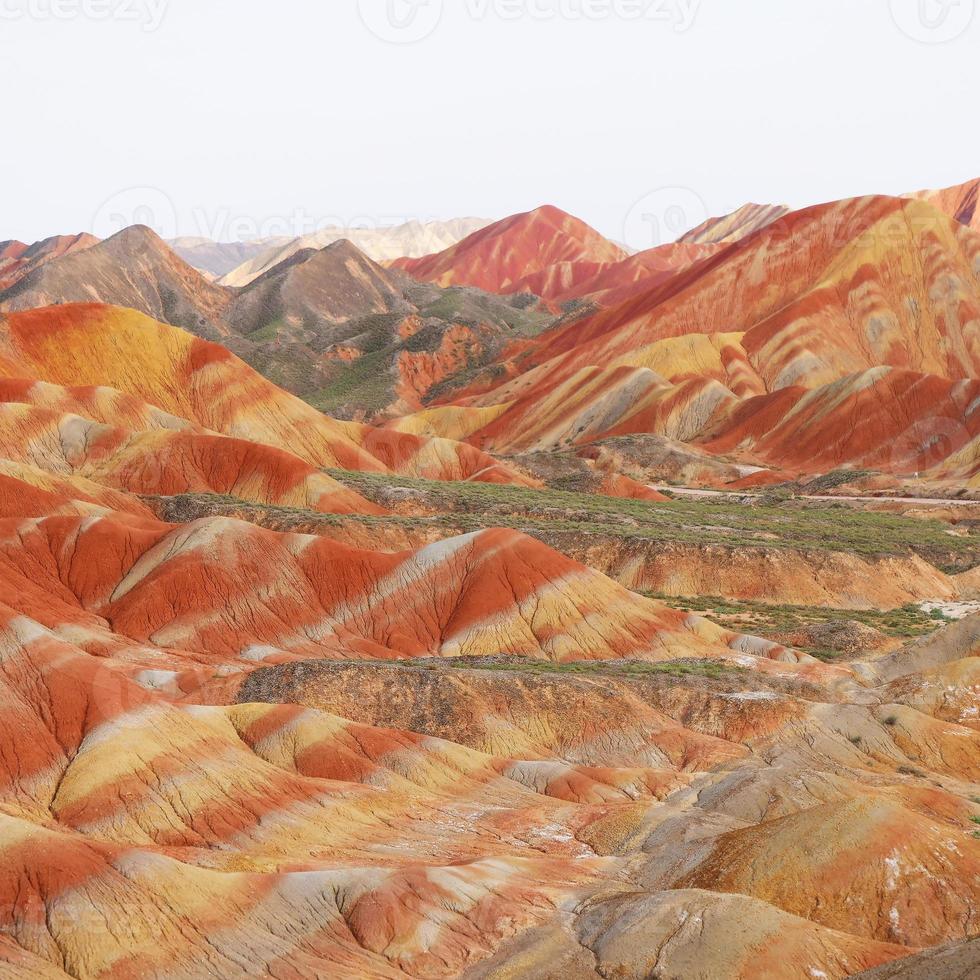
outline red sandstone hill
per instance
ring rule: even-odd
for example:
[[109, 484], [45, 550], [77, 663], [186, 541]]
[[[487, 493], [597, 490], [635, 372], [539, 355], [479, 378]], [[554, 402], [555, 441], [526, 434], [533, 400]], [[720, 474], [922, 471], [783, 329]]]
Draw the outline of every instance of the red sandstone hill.
[[[584, 265], [586, 274], [594, 275], [603, 265], [620, 261], [627, 257], [623, 249], [606, 239], [583, 222], [552, 206], [544, 206], [531, 212], [515, 215], [480, 230], [445, 251], [418, 259], [399, 259], [392, 264], [416, 278], [443, 286], [467, 285], [498, 293], [520, 292], [534, 282], [543, 289], [541, 281], [533, 279], [554, 266]], [[561, 284], [562, 276], [557, 276], [555, 284], [540, 294], [550, 299], [549, 292]]]
[[622, 302], [635, 293], [647, 290], [667, 281], [679, 273], [721, 250], [723, 245], [678, 243], [659, 246], [636, 254], [615, 262], [566, 262], [550, 266], [521, 280], [517, 285], [519, 289], [546, 298], [556, 305], [578, 301], [600, 306], [612, 306]]
[[940, 481], [948, 479], [968, 483], [980, 474], [980, 379], [951, 380], [882, 366], [810, 391], [798, 386], [743, 401], [718, 420], [714, 433], [709, 427], [700, 443], [711, 452], [725, 454], [737, 451], [791, 473], [812, 474], [829, 472], [846, 465], [909, 477], [917, 474]]
[[[853, 452], [840, 445], [839, 426], [849, 427], [847, 409], [835, 402], [835, 385], [885, 367], [953, 383], [980, 375], [980, 236], [925, 202], [881, 197], [839, 202], [788, 215], [664, 280], [639, 283], [625, 299], [544, 334], [519, 351], [496, 386], [478, 381], [456, 398], [460, 411], [470, 412], [469, 440], [488, 451], [517, 452], [583, 444], [606, 437], [649, 433], [691, 443], [739, 428], [744, 400], [771, 395], [771, 420], [801, 419], [785, 389], [825, 390], [827, 408], [809, 415], [805, 439], [797, 432], [792, 445], [820, 444], [823, 453], [788, 452], [782, 460], [772, 441], [729, 439], [714, 443], [745, 454], [747, 462], [796, 467], [806, 455], [812, 464], [872, 461], [890, 469], [881, 449], [900, 434], [922, 435], [922, 448], [935, 439], [924, 427], [930, 412], [893, 413], [901, 433], [888, 426]], [[960, 430], [945, 454], [962, 454], [974, 437], [970, 399], [948, 403]], [[891, 391], [923, 391], [922, 384], [897, 384]], [[969, 472], [971, 464], [960, 457], [957, 472]], [[440, 410], [448, 423], [454, 411], [449, 405]], [[919, 452], [908, 446], [913, 462]]]

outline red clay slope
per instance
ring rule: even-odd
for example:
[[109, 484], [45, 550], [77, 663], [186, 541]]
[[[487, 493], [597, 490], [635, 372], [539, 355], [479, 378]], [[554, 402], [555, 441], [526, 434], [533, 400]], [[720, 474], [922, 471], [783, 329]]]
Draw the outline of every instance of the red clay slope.
[[314, 467], [334, 467], [379, 472], [392, 471], [434, 479], [479, 479], [485, 473], [526, 485], [527, 481], [471, 446], [442, 439], [430, 439], [334, 420], [272, 384], [222, 347], [132, 311], [99, 305], [64, 305], [0, 317], [0, 377], [11, 379], [38, 379], [58, 385], [107, 386], [211, 432], [276, 447], [288, 446], [291, 453]]
[[955, 380], [880, 367], [813, 390], [796, 387], [743, 401], [707, 435], [702, 446], [712, 452], [726, 454], [736, 451], [789, 472], [803, 474], [825, 473], [847, 464], [908, 477], [918, 474], [943, 478], [949, 469], [956, 469], [961, 480], [968, 481], [980, 473], [980, 460], [973, 442], [980, 436], [980, 380]]
[[[515, 530], [489, 530], [442, 541], [417, 551], [389, 554], [354, 549], [328, 538], [276, 533], [239, 521], [214, 517], [178, 527], [151, 521], [117, 520], [111, 516], [98, 521], [70, 517], [0, 522], [0, 580], [7, 603], [51, 630], [71, 630], [76, 642], [107, 649], [126, 643], [159, 648], [146, 664], [187, 670], [199, 663], [236, 662], [245, 671], [257, 664], [309, 659], [401, 659], [424, 656], [522, 655], [556, 661], [734, 656], [735, 634], [637, 595]], [[795, 660], [783, 648], [771, 645], [773, 655]]]
[[[956, 308], [960, 295], [968, 302], [977, 294], [973, 263], [980, 251], [980, 239], [925, 203], [879, 197], [843, 201], [797, 212], [735, 244], [671, 281], [669, 289], [655, 287], [621, 304], [547, 335], [529, 360], [529, 366], [575, 350], [577, 363], [601, 363], [600, 356], [624, 354], [645, 343], [691, 334], [744, 332], [777, 324], [784, 330], [792, 317], [805, 329], [815, 316], [833, 321], [833, 345], [861, 349], [865, 356], [890, 353], [876, 333], [888, 339], [893, 331], [873, 330], [875, 317], [890, 316], [904, 332], [922, 328], [945, 335], [972, 322], [973, 310]], [[972, 352], [964, 363], [956, 344], [956, 354], [943, 366], [960, 373], [974, 365]], [[951, 277], [952, 294], [948, 297], [938, 292], [944, 277]], [[758, 368], [765, 368], [766, 352], [760, 350]], [[911, 366], [912, 352], [900, 366]], [[792, 303], [793, 314], [783, 312]], [[909, 311], [911, 299], [918, 307]]]
[[[552, 206], [543, 206], [531, 212], [512, 216], [473, 234], [443, 252], [417, 259], [400, 259], [391, 264], [418, 279], [435, 283], [441, 286], [467, 285], [502, 294], [520, 292], [530, 280], [545, 291], [539, 294], [551, 299], [550, 293], [566, 291], [566, 278], [557, 276], [553, 282], [547, 282], [547, 270], [552, 266], [585, 264], [585, 276], [595, 275], [603, 265], [618, 262], [627, 257], [625, 251], [579, 220]], [[544, 279], [528, 279], [545, 272]]]
[[494, 391], [478, 390], [461, 404], [480, 407], [505, 406], [488, 425], [472, 434], [473, 443], [494, 451], [509, 452], [586, 441], [608, 432], [621, 434], [651, 432], [689, 441], [707, 430], [740, 399], [791, 387], [818, 388], [884, 365], [952, 380], [980, 375], [980, 284], [975, 270], [980, 256], [980, 237], [923, 202], [889, 198], [868, 198], [823, 206], [792, 214], [671, 278], [667, 283], [637, 292], [624, 302], [542, 336], [516, 359], [524, 372]]
[[0, 457], [61, 476], [79, 478], [105, 487], [141, 495], [219, 494], [254, 503], [303, 508], [325, 513], [379, 514], [385, 512], [289, 452], [245, 440], [197, 432], [162, 429], [139, 431], [107, 425], [84, 417], [16, 403], [0, 404]]
[[516, 285], [518, 290], [546, 298], [558, 305], [574, 300], [584, 300], [600, 306], [611, 306], [624, 301], [635, 293], [662, 284], [684, 270], [721, 250], [724, 245], [675, 243], [656, 247], [612, 263], [565, 262], [550, 266], [521, 280]]
[[[265, 703], [211, 707], [173, 702], [173, 662], [187, 656], [135, 643], [107, 629], [132, 626], [143, 635], [175, 599], [183, 610], [213, 590], [209, 616], [231, 620], [222, 589], [242, 597], [241, 567], [219, 568], [221, 552], [207, 546], [207, 527], [171, 531], [168, 555], [160, 527], [51, 521], [0, 524], [0, 577], [16, 590], [17, 606], [0, 605], [0, 743], [0, 971], [11, 978], [197, 976], [203, 962], [214, 976], [353, 977], [448, 980], [493, 955], [514, 936], [558, 920], [574, 925], [574, 909], [616, 899], [607, 927], [593, 921], [587, 931], [614, 976], [617, 933], [638, 914], [644, 936], [635, 967], [615, 975], [641, 975], [639, 961], [668, 940], [680, 970], [692, 954], [708, 965], [694, 935], [678, 937], [678, 920], [707, 918], [713, 943], [732, 962], [711, 970], [721, 980], [777, 976], [759, 963], [809, 963], [834, 980], [902, 954], [901, 947], [837, 933], [778, 913], [771, 904], [690, 892], [653, 896], [638, 888], [620, 851], [661, 822], [661, 800], [697, 777], [716, 784], [749, 749], [737, 742], [747, 704], [777, 728], [801, 714], [794, 703], [713, 700], [705, 709], [732, 740], [700, 733], [621, 691], [576, 690], [593, 701], [588, 725], [540, 723], [569, 700], [510, 678], [496, 710], [514, 709], [511, 729], [499, 725], [494, 755], [430, 736], [350, 721], [322, 710]], [[585, 738], [583, 749], [601, 757], [625, 745], [647, 765], [575, 764], [530, 753], [518, 730], [522, 696], [542, 711], [525, 719], [541, 741], [567, 730]], [[403, 672], [378, 670], [345, 699], [357, 712], [373, 704], [410, 708], [423, 726], [433, 689], [413, 702], [378, 695]], [[286, 569], [279, 560], [315, 567], [319, 558], [285, 537], [267, 556], [268, 536], [252, 547], [257, 582]], [[202, 676], [231, 667], [210, 653], [199, 658]], [[748, 920], [753, 934], [732, 956], [729, 935], [742, 933]], [[604, 732], [601, 712], [633, 711]], [[655, 898], [674, 902], [662, 917], [648, 907]], [[329, 589], [329, 564], [309, 585]], [[252, 624], [239, 614], [233, 627], [246, 637]], [[314, 664], [298, 665], [297, 676], [315, 679]], [[31, 617], [32, 604], [48, 625]]]

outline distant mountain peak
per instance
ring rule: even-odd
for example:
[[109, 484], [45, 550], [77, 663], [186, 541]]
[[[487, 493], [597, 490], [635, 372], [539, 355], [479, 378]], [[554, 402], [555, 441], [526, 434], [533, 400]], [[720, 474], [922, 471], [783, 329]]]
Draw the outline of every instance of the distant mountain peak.
[[174, 253], [154, 231], [145, 225], [132, 225], [101, 242], [89, 237], [71, 247], [62, 241], [62, 251], [43, 262], [38, 261], [0, 294], [0, 310], [23, 310], [55, 304], [99, 302], [139, 310], [156, 319], [214, 339], [228, 331], [222, 324], [222, 315], [231, 298], [229, 292], [211, 283]]
[[53, 236], [28, 245], [14, 240], [0, 243], [0, 292], [9, 289], [37, 269], [54, 260], [59, 259], [69, 254], [83, 251], [99, 244], [99, 239], [87, 233]]
[[417, 259], [404, 257], [391, 264], [416, 278], [442, 285], [467, 285], [498, 293], [515, 292], [523, 280], [559, 263], [590, 263], [598, 265], [617, 262], [627, 258], [627, 252], [617, 244], [608, 240], [585, 222], [553, 205], [545, 204], [531, 211], [512, 215], [477, 231], [445, 250]]
[[380, 263], [387, 263], [404, 256], [422, 256], [453, 245], [468, 235], [491, 224], [490, 220], [478, 218], [458, 218], [445, 221], [424, 222], [414, 218], [400, 225], [369, 228], [341, 227], [328, 227], [314, 233], [289, 240], [275, 242], [263, 249], [249, 249], [249, 254], [235, 267], [223, 275], [222, 285], [239, 288], [247, 285], [297, 251], [308, 248], [321, 249], [339, 240], [346, 239], [370, 260]]

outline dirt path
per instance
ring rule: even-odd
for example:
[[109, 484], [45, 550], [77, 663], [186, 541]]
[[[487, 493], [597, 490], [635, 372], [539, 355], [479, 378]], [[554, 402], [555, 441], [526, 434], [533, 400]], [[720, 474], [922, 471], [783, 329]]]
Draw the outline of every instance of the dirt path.
[[[800, 495], [795, 495], [793, 499], [832, 503], [839, 502], [873, 503], [878, 502], [905, 504], [915, 506], [979, 506], [980, 501], [954, 499], [890, 496]], [[673, 496], [706, 499], [733, 496], [758, 498], [765, 495], [752, 491], [685, 488], [663, 485], [650, 485], [650, 489]]]

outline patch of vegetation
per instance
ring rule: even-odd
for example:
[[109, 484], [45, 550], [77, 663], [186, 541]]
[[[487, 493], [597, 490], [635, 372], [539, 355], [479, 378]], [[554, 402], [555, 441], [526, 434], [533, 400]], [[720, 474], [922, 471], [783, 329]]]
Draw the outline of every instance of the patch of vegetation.
[[255, 343], [262, 343], [274, 341], [278, 336], [280, 332], [286, 325], [285, 321], [280, 318], [271, 321], [264, 326], [248, 334], [248, 339]]
[[[932, 616], [913, 604], [889, 611], [834, 609], [758, 602], [728, 600], [718, 597], [678, 597], [646, 592], [646, 596], [660, 600], [684, 611], [699, 613], [740, 631], [766, 637], [795, 632], [810, 626], [843, 621], [853, 621], [877, 630], [890, 638], [905, 639], [926, 635], [936, 630], [936, 621]], [[840, 653], [824, 651], [826, 659], [836, 659]], [[808, 650], [804, 651], [820, 657], [821, 651]]]
[[351, 343], [366, 355], [393, 352], [397, 345], [394, 341], [395, 331], [406, 315], [400, 312], [373, 314], [349, 321], [344, 325], [342, 334], [338, 332], [333, 342], [337, 344], [338, 338], [342, 336], [345, 343]]
[[582, 661], [556, 662], [518, 657], [506, 657], [492, 658], [481, 657], [477, 658], [457, 658], [441, 661], [436, 665], [457, 669], [515, 672], [538, 674], [582, 675], [611, 675], [633, 677], [702, 678], [719, 680], [736, 675], [744, 675], [748, 672], [740, 666], [716, 660], [682, 660], [665, 662], [627, 661]]
[[404, 349], [411, 353], [436, 352], [440, 347], [444, 337], [445, 329], [443, 324], [429, 322], [416, 333], [407, 338], [404, 342]]
[[344, 365], [344, 369], [334, 381], [305, 400], [314, 407], [326, 413], [349, 414], [350, 407], [355, 404], [369, 416], [385, 407], [392, 397], [393, 380], [388, 369], [387, 352], [382, 350], [366, 354], [348, 365]]
[[765, 507], [777, 507], [794, 499], [794, 494], [789, 488], [783, 487], [772, 487], [763, 491], [759, 496], [757, 505]]
[[817, 648], [813, 648], [802, 645], [794, 645], [794, 648], [825, 663], [832, 663], [845, 657], [845, 654], [840, 651], [834, 651]]
[[925, 773], [920, 769], [913, 767], [903, 765], [898, 767], [897, 771], [899, 774], [921, 778], [925, 776]]
[[455, 517], [465, 515], [478, 526], [514, 526], [532, 533], [566, 530], [586, 534], [605, 534], [683, 544], [745, 548], [839, 551], [870, 558], [918, 554], [938, 567], [961, 571], [980, 565], [980, 541], [949, 535], [943, 522], [915, 520], [888, 513], [819, 507], [800, 509], [785, 506], [743, 505], [733, 500], [678, 499], [663, 504], [550, 489], [541, 490], [470, 482], [440, 482], [389, 475], [329, 470], [330, 475], [365, 496], [378, 501], [390, 487], [413, 490], [421, 503], [436, 511]]
[[853, 469], [838, 469], [810, 480], [803, 485], [803, 491], [810, 494], [824, 494], [843, 486], [865, 479], [873, 475], [873, 471]]
[[527, 337], [537, 336], [553, 324], [555, 317], [537, 308], [535, 297], [526, 294], [509, 297], [500, 297], [467, 287], [451, 287], [442, 291], [438, 297], [420, 308], [420, 316], [474, 327], [484, 322], [502, 326], [518, 336]]

